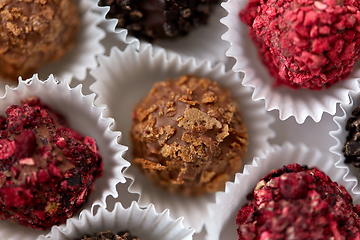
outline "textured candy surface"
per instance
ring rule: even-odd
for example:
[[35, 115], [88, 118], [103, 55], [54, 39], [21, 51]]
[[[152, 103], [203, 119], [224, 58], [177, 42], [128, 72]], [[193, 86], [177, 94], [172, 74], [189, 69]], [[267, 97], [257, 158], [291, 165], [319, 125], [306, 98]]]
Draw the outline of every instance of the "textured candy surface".
[[25, 79], [30, 77], [38, 69], [49, 62], [58, 60], [67, 53], [74, 43], [79, 23], [78, 9], [76, 3], [72, 0], [0, 0], [0, 77], [10, 80], [17, 80], [20, 75]]
[[248, 198], [249, 202], [239, 210], [236, 222], [238, 228], [239, 240], [282, 239], [295, 239], [299, 240], [312, 239], [339, 239], [354, 240], [360, 238], [360, 205], [353, 206], [352, 199], [344, 187], [339, 185], [331, 180], [326, 174], [316, 168], [309, 169], [308, 167], [297, 164], [290, 164], [278, 170], [271, 172], [259, 181], [252, 194], [249, 194]]
[[133, 163], [139, 166], [148, 178], [153, 182], [171, 192], [187, 195], [199, 195], [224, 189], [225, 183], [239, 170], [243, 158], [246, 154], [247, 142], [248, 137], [246, 128], [242, 118], [238, 104], [227, 89], [220, 87], [214, 82], [207, 78], [202, 78], [194, 76], [183, 76], [173, 80], [169, 79], [155, 84], [150, 92], [135, 108], [133, 112], [133, 123], [131, 131], [134, 158]]
[[359, 58], [360, 52], [360, 2], [355, 0], [250, 0], [245, 9], [240, 12], [240, 19], [249, 26], [249, 32], [250, 36], [257, 46], [261, 59], [269, 71], [271, 75], [275, 77], [277, 85], [284, 85], [294, 88], [320, 89], [324, 87], [328, 87], [345, 78], [352, 72], [355, 61]]
[[146, 38], [151, 40], [158, 38], [170, 38], [185, 35], [193, 28], [207, 23], [211, 9], [220, 0], [115, 0], [99, 0], [99, 6], [110, 6], [110, 10], [107, 15], [107, 18], [114, 18], [118, 19], [117, 27], [125, 28], [129, 30], [134, 36]]
[[54, 112], [47, 106], [42, 104], [38, 98], [32, 97], [23, 101], [21, 105], [11, 105], [6, 110], [6, 117], [0, 117], [1, 128], [0, 133], [0, 218], [8, 219], [26, 226], [38, 229], [47, 229], [56, 224], [64, 223], [86, 200], [91, 191], [95, 178], [102, 175], [102, 161], [99, 155], [95, 140], [90, 137], [84, 137], [68, 127], [66, 121], [58, 114]]
[[141, 239], [133, 236], [128, 232], [120, 232], [116, 234], [113, 233], [109, 231], [105, 231], [107, 232], [101, 232], [94, 234], [90, 236], [86, 235], [81, 238], [74, 240], [139, 240]]

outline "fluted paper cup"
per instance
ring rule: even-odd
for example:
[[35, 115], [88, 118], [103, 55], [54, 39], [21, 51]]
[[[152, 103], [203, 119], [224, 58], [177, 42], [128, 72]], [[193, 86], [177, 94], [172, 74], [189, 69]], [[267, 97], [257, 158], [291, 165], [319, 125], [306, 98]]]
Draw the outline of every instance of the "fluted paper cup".
[[90, 236], [95, 233], [109, 231], [115, 234], [122, 231], [126, 231], [130, 232], [132, 236], [135, 236], [145, 240], [191, 240], [194, 232], [194, 229], [185, 228], [182, 223], [183, 219], [181, 218], [174, 220], [170, 218], [168, 209], [160, 213], [157, 213], [153, 204], [151, 204], [144, 208], [141, 207], [134, 201], [129, 208], [123, 208], [122, 203], [117, 202], [113, 211], [110, 212], [103, 208], [99, 208], [99, 211], [94, 215], [85, 210], [81, 213], [79, 219], [69, 219], [67, 222], [65, 227], [53, 227], [50, 233], [46, 237], [42, 237], [38, 240], [52, 239], [53, 240], [72, 240], [76, 238], [80, 238], [85, 235]]
[[229, 46], [227, 42], [222, 40], [221, 37], [226, 31], [226, 27], [220, 23], [220, 19], [226, 15], [226, 11], [219, 5], [214, 5], [207, 24], [191, 29], [189, 33], [185, 36], [179, 36], [178, 38], [170, 39], [157, 39], [151, 42], [135, 37], [128, 33], [128, 30], [123, 28], [117, 28], [117, 19], [107, 19], [106, 15], [111, 7], [106, 6], [104, 7], [97, 7], [96, 10], [102, 14], [106, 30], [111, 33], [116, 33], [118, 40], [127, 44], [134, 43], [138, 49], [143, 49], [150, 45], [156, 48], [163, 48], [170, 52], [174, 52], [186, 57], [194, 57], [195, 59], [200, 61], [204, 59], [208, 59], [214, 64], [220, 61], [226, 62], [227, 60], [225, 53]]
[[[20, 104], [20, 100], [33, 96], [39, 97], [41, 101], [55, 111], [63, 115], [68, 122], [70, 127], [85, 136], [89, 136], [96, 140], [99, 152], [102, 157], [103, 165], [103, 175], [96, 179], [93, 190], [88, 197], [88, 200], [78, 211], [85, 209], [92, 212], [96, 205], [106, 207], [106, 198], [110, 195], [117, 198], [116, 185], [121, 182], [124, 183], [125, 179], [121, 171], [130, 165], [122, 156], [127, 149], [127, 147], [118, 144], [117, 140], [120, 136], [120, 132], [111, 131], [110, 127], [115, 121], [111, 118], [103, 118], [103, 112], [106, 107], [95, 107], [93, 103], [95, 94], [84, 96], [81, 91], [81, 85], [71, 89], [66, 81], [60, 82], [56, 80], [51, 76], [45, 81], [39, 80], [36, 74], [32, 78], [25, 81], [19, 81], [17, 88], [6, 87], [6, 92], [4, 97], [0, 98], [0, 114], [5, 116], [5, 109], [9, 106], [15, 104]], [[0, 239], [15, 240], [34, 240], [42, 234], [48, 233], [50, 229], [47, 231], [36, 230], [13, 223], [8, 220], [0, 220]]]
[[335, 182], [344, 186], [353, 198], [354, 205], [360, 203], [360, 194], [351, 191], [353, 184], [344, 179], [345, 169], [340, 169], [334, 166], [336, 161], [331, 153], [322, 153], [317, 149], [308, 147], [303, 144], [294, 145], [288, 142], [281, 146], [275, 145], [270, 150], [265, 152], [265, 157], [255, 157], [251, 165], [245, 166], [244, 173], [240, 173], [236, 174], [235, 182], [229, 182], [227, 183], [225, 192], [216, 193], [216, 203], [209, 206], [209, 213], [210, 215], [205, 224], [207, 234], [205, 237], [206, 240], [231, 239], [238, 239], [236, 221], [237, 213], [247, 202], [246, 198], [248, 194], [252, 192], [259, 180], [272, 170], [279, 169], [285, 165], [297, 163], [311, 167], [316, 167], [321, 170], [331, 178]]
[[284, 120], [293, 116], [298, 123], [303, 123], [308, 116], [316, 122], [320, 121], [324, 112], [334, 115], [336, 111], [336, 103], [349, 103], [348, 95], [350, 91], [357, 91], [359, 88], [357, 81], [360, 76], [360, 67], [359, 63], [354, 66], [354, 72], [346, 79], [328, 88], [320, 90], [298, 89], [293, 89], [284, 86], [274, 87], [275, 81], [261, 61], [257, 50], [249, 36], [248, 31], [248, 26], [243, 23], [239, 17], [239, 13], [247, 4], [249, 0], [230, 0], [221, 4], [228, 13], [226, 17], [222, 18], [221, 21], [229, 30], [222, 36], [224, 40], [228, 41], [231, 46], [225, 55], [236, 58], [236, 62], [232, 69], [236, 72], [245, 72], [245, 77], [242, 84], [254, 88], [252, 98], [256, 101], [264, 99], [265, 103], [265, 108], [269, 111], [276, 109], [279, 111], [279, 119]]
[[[112, 49], [109, 57], [105, 56], [99, 57], [99, 67], [91, 71], [91, 74], [97, 81], [89, 88], [98, 94], [95, 104], [105, 104], [109, 107], [105, 115], [115, 117], [116, 125], [115, 129], [123, 132], [122, 144], [130, 146], [130, 130], [132, 123], [132, 110], [135, 106], [150, 90], [155, 82], [162, 81], [168, 78], [173, 78], [187, 74], [197, 75], [201, 77], [206, 77], [229, 89], [237, 100], [242, 111], [242, 117], [248, 129], [249, 141], [247, 157], [243, 160], [243, 164], [250, 163], [251, 159], [261, 151], [270, 147], [268, 139], [275, 135], [269, 126], [273, 119], [267, 115], [262, 103], [251, 101], [251, 88], [241, 86], [241, 80], [238, 74], [231, 71], [226, 72], [223, 64], [217, 64], [213, 68], [208, 60], [198, 64], [194, 58], [182, 58], [176, 54], [166, 54], [165, 50], [153, 51], [151, 46], [141, 51], [136, 51], [136, 47], [129, 45], [123, 52], [116, 48]], [[184, 215], [184, 226], [195, 228], [197, 232], [201, 231], [204, 222], [208, 215], [206, 205], [214, 201], [214, 194], [210, 194], [196, 198], [192, 198], [176, 195], [171, 195], [149, 182], [137, 167], [131, 166], [124, 174], [134, 180], [134, 184], [130, 187], [130, 191], [140, 194], [139, 205], [145, 206], [152, 202], [160, 212], [170, 208], [170, 216], [175, 219]], [[127, 159], [131, 159], [130, 150]]]

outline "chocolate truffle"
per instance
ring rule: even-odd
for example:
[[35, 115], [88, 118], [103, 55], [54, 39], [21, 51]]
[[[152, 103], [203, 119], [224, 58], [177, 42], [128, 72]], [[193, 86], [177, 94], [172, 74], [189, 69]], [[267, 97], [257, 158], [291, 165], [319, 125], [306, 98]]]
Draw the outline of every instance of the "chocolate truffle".
[[219, 86], [209, 79], [192, 76], [182, 76], [176, 79], [169, 79], [165, 81], [156, 83], [148, 94], [133, 110], [133, 124], [131, 128], [131, 134], [133, 150], [133, 163], [140, 168], [150, 181], [173, 193], [180, 193], [184, 195], [197, 195], [214, 192], [224, 189], [226, 181], [230, 180], [239, 169], [245, 155], [248, 141], [247, 131], [237, 103], [232, 97], [229, 91]]
[[0, 117], [1, 128], [0, 133], [0, 219], [9, 219], [22, 225], [38, 229], [47, 229], [54, 225], [64, 223], [86, 200], [91, 191], [95, 178], [102, 174], [102, 161], [99, 155], [95, 140], [90, 137], [84, 137], [68, 127], [65, 119], [53, 111], [47, 106], [42, 104], [38, 98], [34, 97], [22, 101], [22, 105], [11, 105], [6, 110], [6, 117]]
[[245, 8], [240, 13], [241, 20], [249, 26], [249, 32], [250, 36], [257, 46], [262, 61], [276, 80], [276, 85], [284, 85], [294, 88], [320, 89], [324, 87], [328, 87], [344, 79], [352, 72], [355, 61], [360, 57], [360, 4], [358, 0], [275, 0], [271, 1], [251, 0]]
[[173, 38], [179, 36], [185, 35], [193, 28], [207, 23], [211, 9], [220, 0], [115, 0], [99, 0], [99, 6], [110, 6], [110, 10], [107, 14], [106, 18], [114, 18], [118, 19], [117, 27], [125, 28], [129, 30], [131, 34], [137, 37], [142, 37], [150, 40], [158, 38]]
[[350, 117], [347, 122], [345, 128], [348, 132], [348, 137], [347, 135], [346, 141], [342, 150], [344, 152], [345, 160], [346, 163], [352, 163], [355, 167], [360, 168], [360, 137], [359, 139], [360, 131], [359, 127], [360, 123], [360, 106], [358, 106], [358, 107], [354, 109], [352, 113], [353, 117]]
[[296, 164], [290, 164], [278, 170], [271, 172], [259, 181], [254, 190], [248, 197], [249, 202], [239, 210], [236, 222], [238, 228], [239, 240], [272, 239], [295, 239], [299, 240], [316, 239], [359, 239], [360, 235], [360, 205], [354, 206], [351, 197], [344, 187], [339, 185], [331, 180], [326, 174], [316, 168], [310, 168]]
[[0, 77], [10, 80], [16, 80], [20, 76], [26, 79], [30, 77], [34, 72], [45, 64], [59, 59], [66, 54], [73, 45], [79, 24], [79, 19], [77, 6], [73, 0], [4, 0], [0, 2]]
[[107, 232], [102, 232], [94, 234], [90, 236], [88, 236], [86, 235], [81, 238], [77, 239], [74, 240], [139, 240], [141, 239], [133, 236], [128, 232], [120, 232], [117, 234], [115, 234], [109, 231], [105, 231]]

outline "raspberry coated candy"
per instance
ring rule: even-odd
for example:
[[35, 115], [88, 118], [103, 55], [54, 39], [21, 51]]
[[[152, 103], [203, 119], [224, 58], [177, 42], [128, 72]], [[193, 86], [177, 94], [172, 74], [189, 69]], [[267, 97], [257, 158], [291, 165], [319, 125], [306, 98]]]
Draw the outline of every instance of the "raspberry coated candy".
[[321, 89], [332, 85], [346, 78], [353, 70], [354, 63], [360, 56], [360, 2], [356, 0], [250, 0], [245, 9], [240, 12], [240, 19], [249, 26], [249, 35], [257, 46], [261, 59], [271, 73], [276, 79], [276, 85], [284, 85], [295, 88]]
[[356, 240], [360, 239], [360, 205], [354, 207], [351, 197], [344, 187], [339, 185], [331, 180], [326, 174], [316, 168], [309, 168], [295, 163], [285, 166], [278, 170], [272, 171], [259, 181], [254, 190], [248, 197], [249, 202], [239, 210], [236, 222], [238, 228], [239, 240], [254, 240], [277, 239], [305, 240], [309, 239], [326, 240], [330, 239], [339, 240]]
[[86, 200], [91, 191], [95, 178], [102, 175], [102, 160], [100, 156], [94, 139], [90, 137], [84, 137], [75, 131], [69, 128], [64, 118], [51, 110], [48, 106], [42, 104], [38, 98], [32, 97], [22, 101], [22, 105], [11, 105], [6, 110], [6, 117], [0, 117], [0, 216], [2, 220], [9, 219], [22, 225], [37, 229], [47, 229], [54, 225], [64, 223]]

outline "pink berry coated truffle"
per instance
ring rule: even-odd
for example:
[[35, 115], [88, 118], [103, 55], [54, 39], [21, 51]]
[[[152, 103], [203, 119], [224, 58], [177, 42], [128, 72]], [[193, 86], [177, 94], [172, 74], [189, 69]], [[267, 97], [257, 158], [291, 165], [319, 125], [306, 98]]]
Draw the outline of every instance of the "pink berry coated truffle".
[[354, 63], [359, 58], [360, 52], [360, 2], [356, 0], [250, 0], [245, 9], [239, 13], [241, 20], [249, 26], [249, 32], [250, 36], [257, 46], [261, 58], [271, 74], [276, 78], [276, 85], [284, 85], [295, 88], [321, 89], [332, 85], [344, 79], [352, 72]]
[[95, 178], [102, 175], [102, 160], [99, 155], [95, 140], [90, 137], [84, 137], [68, 127], [63, 117], [53, 111], [47, 106], [42, 104], [38, 98], [32, 97], [23, 101], [21, 105], [11, 105], [6, 110], [6, 117], [0, 117], [0, 218], [9, 219], [22, 225], [38, 229], [47, 229], [56, 224], [64, 223], [86, 200], [91, 191]]
[[331, 180], [326, 174], [316, 168], [310, 168], [296, 164], [290, 164], [278, 170], [271, 172], [259, 181], [252, 194], [248, 196], [249, 203], [244, 206], [239, 210], [236, 222], [238, 228], [239, 240], [288, 239], [295, 239], [299, 240], [312, 239], [324, 240], [332, 239], [351, 240], [360, 239], [360, 205], [353, 207], [352, 198], [344, 187], [339, 185]]

